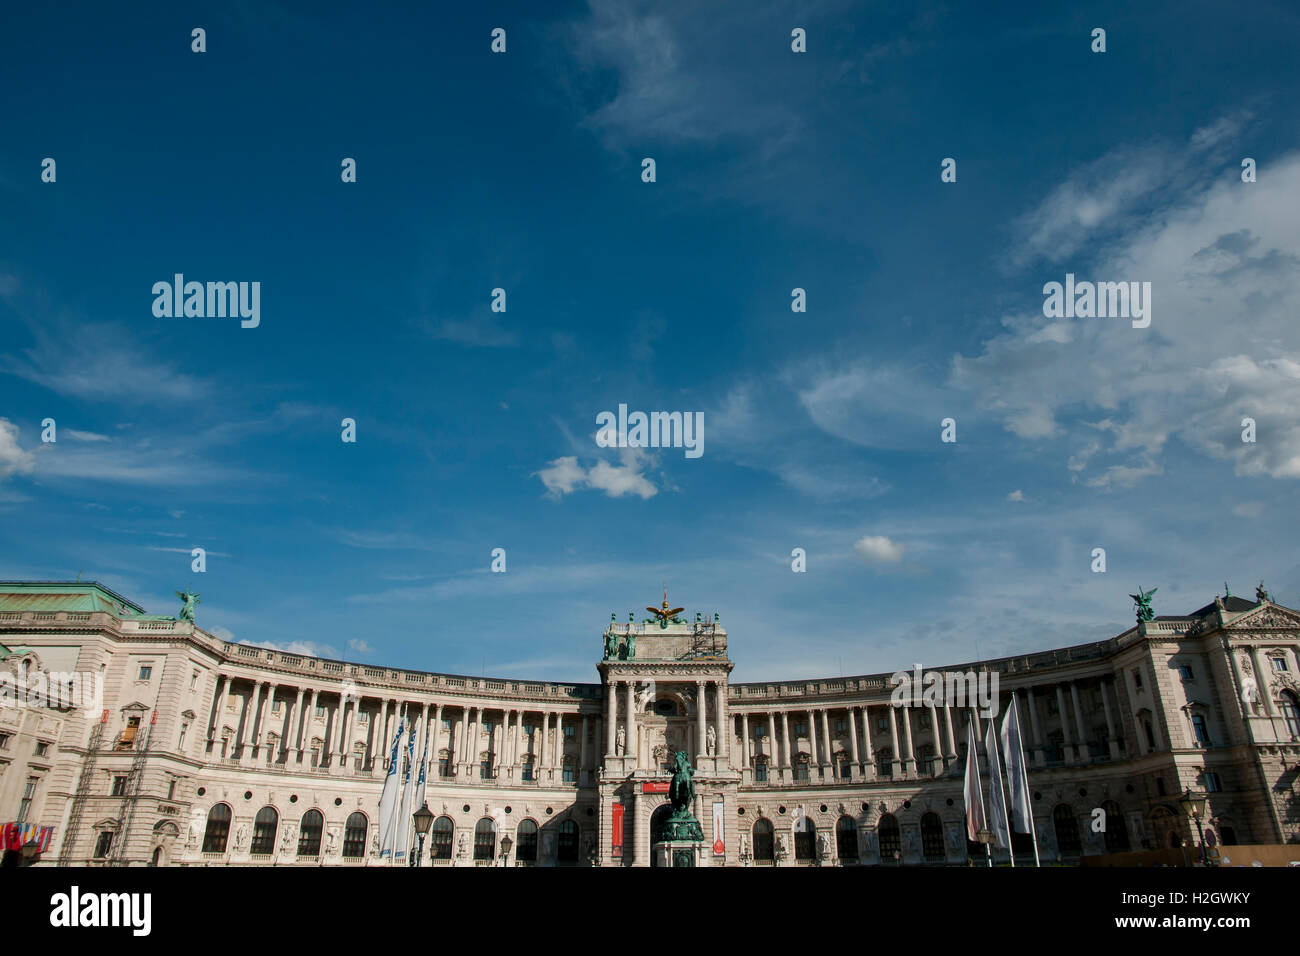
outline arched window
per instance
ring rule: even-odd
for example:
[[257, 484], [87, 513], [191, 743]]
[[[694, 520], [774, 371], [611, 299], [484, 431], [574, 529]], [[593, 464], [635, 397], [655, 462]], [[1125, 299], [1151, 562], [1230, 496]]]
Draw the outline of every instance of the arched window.
[[535, 863], [538, 855], [538, 827], [535, 821], [528, 819], [523, 819], [518, 825], [516, 833], [516, 841], [515, 856], [517, 861]]
[[901, 849], [900, 828], [896, 818], [889, 814], [885, 814], [879, 821], [877, 829], [881, 861], [885, 863], [897, 863], [901, 857]]
[[753, 857], [756, 862], [772, 862], [774, 858], [774, 828], [772, 822], [765, 817], [757, 819], [752, 830], [753, 842]]
[[454, 831], [454, 824], [451, 818], [447, 816], [440, 816], [434, 823], [431, 829], [431, 858], [435, 860], [448, 860], [452, 858], [452, 854]]
[[261, 809], [255, 818], [254, 831], [250, 851], [254, 855], [269, 855], [274, 851], [276, 834], [278, 826], [278, 812], [273, 808], [268, 806]]
[[1080, 838], [1077, 821], [1073, 812], [1067, 804], [1058, 804], [1053, 812], [1053, 819], [1058, 849], [1063, 856], [1074, 856], [1079, 855], [1081, 848]]
[[1105, 846], [1108, 852], [1122, 852], [1130, 850], [1130, 843], [1124, 818], [1119, 806], [1113, 801], [1105, 801], [1102, 805], [1105, 814], [1104, 819], [1105, 825], [1104, 838]]
[[231, 810], [227, 804], [216, 804], [209, 810], [203, 844], [203, 853], [224, 853], [226, 848], [231, 817]]
[[306, 812], [301, 820], [297, 855], [301, 857], [310, 857], [319, 856], [323, 826], [323, 815], [319, 810], [313, 809]]
[[931, 862], [940, 862], [944, 860], [946, 855], [944, 844], [942, 822], [937, 813], [927, 812], [922, 816], [920, 825], [924, 860]]
[[483, 817], [476, 826], [474, 836], [474, 861], [492, 861], [495, 857], [496, 834], [494, 821], [488, 817]]
[[815, 859], [816, 827], [808, 817], [804, 816], [797, 819], [794, 826], [795, 859], [809, 861]]
[[852, 861], [856, 862], [859, 856], [856, 824], [852, 817], [845, 815], [836, 820], [836, 835], [837, 855], [841, 861]]
[[158, 846], [154, 851], [151, 858], [150, 866], [155, 867], [159, 866], [162, 858], [163, 848]]
[[1288, 732], [1293, 739], [1300, 738], [1300, 706], [1295, 695], [1288, 690], [1284, 690], [1280, 696], [1279, 704]]
[[577, 863], [579, 856], [579, 827], [577, 823], [571, 820], [564, 820], [559, 827], [557, 853], [557, 863]]
[[366, 840], [368, 829], [368, 819], [365, 813], [358, 810], [349, 815], [346, 821], [342, 854], [346, 858], [360, 858], [364, 856]]

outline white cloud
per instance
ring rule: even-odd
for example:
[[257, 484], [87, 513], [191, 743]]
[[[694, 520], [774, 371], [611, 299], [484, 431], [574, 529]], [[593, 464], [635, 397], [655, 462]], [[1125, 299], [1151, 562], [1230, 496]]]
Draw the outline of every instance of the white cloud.
[[33, 471], [36, 464], [36, 457], [33, 451], [23, 449], [18, 442], [19, 431], [16, 425], [4, 418], [0, 418], [0, 480], [15, 474], [25, 474]]
[[78, 441], [87, 442], [107, 442], [112, 440], [107, 436], [96, 433], [71, 429], [63, 429], [60, 434], [64, 435]]
[[621, 464], [615, 465], [602, 459], [589, 469], [584, 469], [575, 456], [566, 456], [553, 460], [548, 467], [536, 473], [546, 487], [548, 496], [558, 498], [582, 488], [590, 488], [606, 492], [607, 496], [616, 498], [631, 494], [647, 499], [657, 494], [657, 487], [641, 473], [648, 456], [638, 448], [620, 449]]
[[865, 536], [854, 543], [854, 550], [865, 559], [874, 563], [897, 563], [903, 557], [904, 549], [902, 545], [885, 536]]
[[372, 653], [374, 649], [365, 640], [359, 639], [350, 639], [347, 643], [347, 650], [360, 654], [368, 654]]
[[1017, 489], [1006, 495], [1006, 500], [1012, 502], [1023, 502], [1026, 500], [1022, 490]]

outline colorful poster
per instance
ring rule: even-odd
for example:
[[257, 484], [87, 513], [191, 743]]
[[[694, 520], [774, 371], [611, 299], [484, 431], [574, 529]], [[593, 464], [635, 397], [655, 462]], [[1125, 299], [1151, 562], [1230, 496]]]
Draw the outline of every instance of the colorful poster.
[[713, 806], [713, 831], [714, 835], [713, 856], [725, 856], [724, 826], [723, 817], [724, 801], [714, 801]]
[[623, 854], [624, 832], [624, 806], [620, 803], [612, 804], [612, 854], [615, 859], [621, 859]]

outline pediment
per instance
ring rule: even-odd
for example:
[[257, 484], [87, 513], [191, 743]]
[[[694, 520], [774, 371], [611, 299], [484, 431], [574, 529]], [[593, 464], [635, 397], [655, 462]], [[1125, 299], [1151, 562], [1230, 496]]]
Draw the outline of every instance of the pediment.
[[1244, 614], [1237, 618], [1227, 625], [1227, 630], [1257, 630], [1263, 628], [1300, 629], [1300, 614], [1269, 604]]
[[119, 708], [123, 711], [147, 711], [151, 709], [148, 705], [138, 701], [136, 701]]
[[196, 716], [195, 712], [191, 709], [187, 709], [182, 712], [182, 716], [188, 719], [194, 719]]

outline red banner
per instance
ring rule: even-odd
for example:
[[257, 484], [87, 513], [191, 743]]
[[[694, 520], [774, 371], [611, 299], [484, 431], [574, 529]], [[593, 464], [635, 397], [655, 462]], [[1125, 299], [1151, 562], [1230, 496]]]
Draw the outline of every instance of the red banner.
[[612, 805], [612, 854], [614, 858], [619, 859], [623, 856], [624, 805], [617, 803]]
[[648, 794], [665, 794], [670, 792], [670, 783], [665, 781], [643, 782], [643, 793]]

